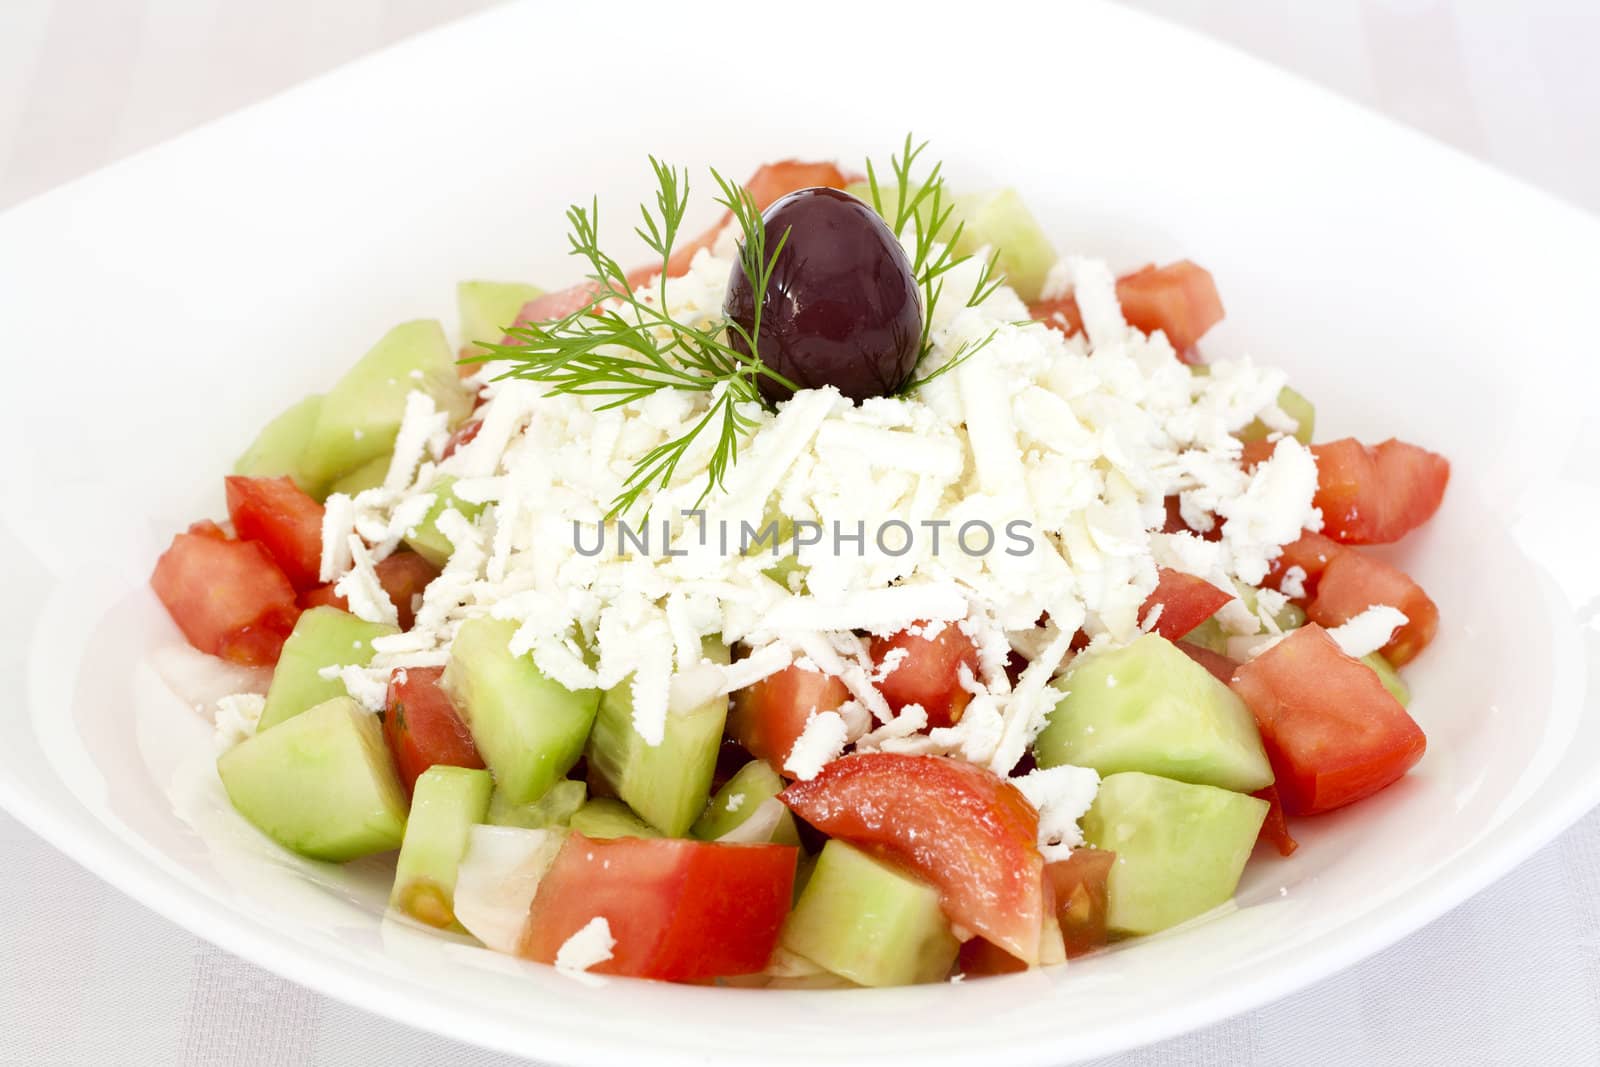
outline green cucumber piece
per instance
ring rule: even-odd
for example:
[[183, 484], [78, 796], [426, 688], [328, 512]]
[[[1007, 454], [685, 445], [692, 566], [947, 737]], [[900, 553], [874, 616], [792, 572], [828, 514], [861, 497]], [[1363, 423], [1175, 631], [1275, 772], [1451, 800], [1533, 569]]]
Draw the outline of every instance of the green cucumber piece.
[[780, 942], [785, 949], [862, 986], [893, 986], [942, 981], [950, 972], [960, 947], [940, 906], [939, 892], [932, 886], [838, 840], [828, 840], [802, 893], [783, 927]]
[[[752, 815], [766, 802], [775, 800], [785, 787], [783, 780], [765, 760], [751, 760], [732, 776], [713, 796], [691, 828], [691, 835], [702, 840], [716, 840], [746, 824]], [[792, 814], [785, 808], [767, 839], [771, 843], [799, 845], [800, 841]]]
[[349, 697], [341, 696], [322, 703], [273, 729], [262, 731], [226, 751], [218, 760], [217, 770], [233, 805], [248, 821], [284, 847], [313, 859], [340, 862], [399, 848], [405, 832], [407, 803], [378, 719]]
[[[1208, 649], [1220, 655], [1228, 655], [1228, 632], [1224, 630], [1218, 618], [1213, 615], [1181, 639], [1186, 642]], [[1293, 603], [1285, 603], [1273, 618], [1279, 629], [1286, 632], [1302, 627], [1306, 621], [1305, 610]], [[1235, 581], [1234, 585], [1240, 601], [1253, 616], [1256, 612], [1258, 588]]]
[[340, 493], [353, 497], [364, 491], [381, 486], [385, 480], [393, 457], [386, 453], [373, 459], [336, 479], [328, 488], [329, 494]]
[[233, 474], [251, 477], [290, 477], [301, 489], [316, 495], [319, 488], [305, 473], [300, 462], [307, 442], [315, 425], [323, 398], [319, 393], [301, 399], [270, 421], [260, 432], [254, 441], [236, 461], [233, 470]]
[[492, 825], [530, 829], [554, 829], [567, 827], [573, 815], [586, 802], [587, 788], [583, 782], [563, 778], [555, 782], [543, 796], [530, 804], [513, 804], [506, 802], [504, 792], [496, 790], [491, 799], [485, 822]]
[[1090, 767], [1107, 776], [1122, 771], [1137, 771], [1249, 793], [1269, 786], [1275, 780], [1253, 716], [1237, 695], [1169, 641], [1156, 634], [1147, 634], [1121, 649], [1081, 656], [1061, 684], [1065, 692], [1034, 744], [1039, 767], [1047, 768], [1067, 764]]
[[526, 283], [484, 281], [478, 280], [458, 282], [457, 291], [461, 345], [467, 354], [478, 354], [485, 351], [478, 342], [501, 343], [507, 327], [514, 322], [525, 304], [543, 294], [543, 289]]
[[530, 804], [540, 798], [577, 763], [593, 723], [599, 700], [599, 690], [572, 691], [541, 673], [530, 655], [514, 656], [508, 646], [519, 625], [513, 621], [481, 617], [465, 621], [454, 640], [442, 683], [461, 713], [506, 805]]
[[[1303, 444], [1308, 446], [1312, 443], [1315, 424], [1315, 408], [1311, 401], [1291, 387], [1284, 386], [1278, 395], [1276, 403], [1280, 409], [1298, 424], [1293, 436]], [[1272, 431], [1257, 418], [1236, 434], [1240, 440], [1248, 442], [1267, 438]]]
[[955, 245], [955, 251], [962, 255], [974, 254], [986, 245], [997, 255], [999, 269], [1008, 283], [1026, 303], [1038, 300], [1047, 274], [1058, 258], [1048, 239], [1016, 191], [1007, 187], [991, 193], [977, 194], [956, 198], [957, 216], [965, 223], [960, 238]]
[[1081, 824], [1087, 843], [1118, 854], [1109, 874], [1107, 922], [1112, 933], [1137, 936], [1164, 929], [1223, 904], [1232, 897], [1270, 805], [1266, 801], [1232, 791], [1135, 772], [1108, 775]]
[[[898, 188], [879, 185], [877, 191], [881, 209], [880, 216], [893, 228], [897, 220], [900, 208]], [[870, 207], [874, 206], [873, 186], [865, 181], [849, 183], [844, 191], [861, 200]], [[931, 196], [918, 203], [915, 213], [924, 228], [930, 226], [933, 222]], [[952, 230], [960, 218], [952, 201], [946, 199], [941, 206], [941, 213], [950, 208], [950, 215], [945, 224], [945, 232]], [[908, 197], [914, 199], [922, 188], [917, 185], [908, 185], [907, 190]], [[905, 229], [908, 236], [913, 230], [913, 223], [908, 219]]]
[[324, 397], [314, 427], [300, 461], [307, 478], [323, 486], [392, 451], [401, 422], [408, 394], [416, 389], [429, 394], [454, 423], [469, 414], [473, 400], [460, 381], [454, 357], [441, 326], [434, 320], [417, 320], [391, 329]]
[[462, 930], [454, 915], [454, 893], [459, 869], [472, 827], [484, 821], [494, 783], [487, 771], [440, 765], [425, 770], [417, 779], [389, 903], [391, 907], [426, 924], [440, 928]]
[[570, 816], [570, 829], [591, 838], [606, 839], [625, 837], [642, 838], [659, 838], [663, 836], [657, 829], [642, 819], [625, 804], [619, 800], [601, 797], [590, 800]]
[[[691, 710], [667, 713], [662, 743], [651, 746], [633, 724], [632, 676], [603, 694], [586, 753], [591, 771], [633, 810], [668, 837], [683, 837], [705, 809], [728, 714], [728, 698], [720, 695]], [[720, 639], [708, 639], [703, 646], [707, 656], [726, 664], [730, 652]]]
[[466, 503], [454, 494], [453, 487], [457, 479], [447, 475], [439, 477], [428, 491], [435, 495], [435, 501], [418, 524], [406, 533], [405, 544], [436, 567], [443, 568], [454, 550], [452, 543], [438, 527], [438, 517], [452, 507], [469, 520], [477, 519], [486, 505]]
[[1359, 660], [1374, 671], [1386, 690], [1404, 707], [1409, 705], [1411, 693], [1408, 685], [1394, 666], [1380, 652], [1372, 652]]
[[334, 697], [345, 695], [345, 687], [338, 678], [323, 679], [318, 672], [332, 666], [366, 666], [374, 658], [371, 642], [374, 638], [399, 633], [395, 626], [368, 622], [331, 606], [318, 606], [303, 612], [284, 645], [268, 691], [258, 730], [266, 730]]

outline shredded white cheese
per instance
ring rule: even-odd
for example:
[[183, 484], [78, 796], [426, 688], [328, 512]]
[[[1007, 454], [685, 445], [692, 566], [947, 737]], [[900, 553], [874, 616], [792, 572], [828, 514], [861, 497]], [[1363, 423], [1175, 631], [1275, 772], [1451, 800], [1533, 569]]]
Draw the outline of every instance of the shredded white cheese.
[[1358, 659], [1382, 648], [1391, 640], [1395, 632], [1408, 622], [1408, 617], [1396, 608], [1386, 605], [1378, 605], [1369, 608], [1336, 627], [1330, 629], [1326, 632], [1340, 647], [1345, 654]]
[[802, 733], [796, 740], [784, 763], [784, 769], [803, 781], [813, 779], [826, 764], [840, 755], [848, 741], [848, 729], [842, 717], [836, 711], [823, 711], [810, 716]]
[[265, 697], [255, 693], [239, 693], [222, 697], [216, 701], [214, 716], [214, 743], [218, 753], [224, 752], [255, 734], [265, 706]]
[[1078, 821], [1089, 808], [1098, 792], [1100, 777], [1093, 769], [1067, 765], [1046, 769], [1039, 769], [1013, 779], [1015, 784], [1040, 813], [1039, 846], [1046, 860], [1063, 859], [1084, 842]]
[[612, 959], [616, 942], [612, 935], [607, 918], [597, 916], [568, 938], [557, 951], [555, 966], [558, 971], [575, 974], [584, 972], [597, 965]]

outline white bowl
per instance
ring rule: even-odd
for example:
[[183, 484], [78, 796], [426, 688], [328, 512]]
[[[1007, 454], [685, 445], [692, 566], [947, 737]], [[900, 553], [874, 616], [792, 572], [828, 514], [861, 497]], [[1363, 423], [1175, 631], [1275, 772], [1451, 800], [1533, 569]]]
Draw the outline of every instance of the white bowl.
[[[1009, 1064], [1059, 1063], [1162, 1038], [1282, 996], [1398, 940], [1510, 868], [1600, 799], [1600, 713], [1590, 679], [1600, 635], [1588, 622], [1600, 575], [1590, 543], [1600, 512], [1593, 306], [1600, 224], [1454, 153], [1207, 40], [1120, 9], [1076, 3], [1048, 15], [1000, 2], [959, 18], [813, 3], [779, 12], [733, 3], [698, 10], [657, 3], [596, 20], [577, 5], [508, 7], [412, 41], [27, 204], [0, 218], [0, 329], [7, 385], [0, 395], [0, 548], [7, 598], [0, 637], [20, 699], [0, 707], [0, 802], [70, 855], [146, 904], [229, 950], [349, 1002], [455, 1038], [566, 1063], [611, 1063], [646, 1052], [671, 1063], [959, 1063], [1001, 1049]], [[1062, 246], [1110, 256], [1119, 267], [1191, 255], [1215, 272], [1231, 314], [1207, 347], [1281, 363], [1319, 404], [1321, 435], [1403, 436], [1448, 454], [1455, 475], [1440, 517], [1395, 553], [1441, 604], [1441, 638], [1409, 673], [1430, 751], [1406, 781], [1356, 809], [1295, 825], [1304, 845], [1293, 859], [1252, 864], [1232, 912], [1050, 972], [958, 985], [841, 993], [753, 992], [606, 980], [599, 989], [383, 918], [381, 869], [304, 864], [269, 846], [228, 810], [211, 769], [207, 723], [163, 687], [152, 664], [177, 635], [143, 582], [172, 532], [222, 507], [218, 476], [270, 413], [330, 380], [391, 323], [418, 315], [452, 316], [452, 281], [473, 276], [568, 281], [562, 208], [598, 192], [619, 235], [649, 180], [644, 153], [739, 174], [768, 157], [887, 155], [909, 128], [932, 138], [959, 188], [1016, 184]]]

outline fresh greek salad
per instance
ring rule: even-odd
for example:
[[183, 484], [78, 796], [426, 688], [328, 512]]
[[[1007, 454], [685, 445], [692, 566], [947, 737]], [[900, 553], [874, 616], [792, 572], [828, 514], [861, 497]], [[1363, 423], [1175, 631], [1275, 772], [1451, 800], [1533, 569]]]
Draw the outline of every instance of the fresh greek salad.
[[1115, 274], [1102, 260], [1057, 252], [1014, 190], [958, 196], [911, 139], [885, 163], [774, 162], [740, 184], [709, 173], [720, 220], [693, 233], [689, 174], [651, 159], [655, 191], [638, 216], [639, 256], [603, 248], [598, 202], [567, 212], [578, 283], [549, 293], [524, 282], [463, 282], [456, 336], [432, 320], [396, 325], [324, 392], [298, 401], [264, 427], [224, 481], [227, 516], [175, 535], [150, 584], [191, 646], [227, 661], [271, 668], [270, 684], [217, 702], [218, 775], [236, 811], [284, 849], [328, 863], [397, 851], [391, 911], [563, 971], [779, 988], [900, 985], [985, 976], [1049, 965], [1196, 918], [1230, 901], [1247, 863], [1275, 863], [1295, 850], [1294, 823], [1366, 799], [1406, 775], [1426, 749], [1399, 672], [1434, 639], [1440, 612], [1416, 581], [1364, 547], [1398, 542], [1438, 510], [1449, 476], [1445, 458], [1401, 440], [1313, 442], [1314, 407], [1277, 370], [1199, 348], [1224, 311], [1211, 274], [1188, 260]]

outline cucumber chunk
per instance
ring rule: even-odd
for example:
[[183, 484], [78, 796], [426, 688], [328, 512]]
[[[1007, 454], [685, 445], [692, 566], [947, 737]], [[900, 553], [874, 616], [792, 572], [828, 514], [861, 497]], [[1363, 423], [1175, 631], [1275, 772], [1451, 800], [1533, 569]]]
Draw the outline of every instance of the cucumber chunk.
[[487, 771], [440, 765], [429, 768], [417, 779], [389, 903], [391, 907], [429, 925], [449, 929], [462, 929], [454, 915], [454, 895], [460, 863], [466, 850], [471, 828], [485, 819], [493, 782]]
[[[713, 796], [691, 828], [691, 835], [702, 840], [715, 840], [744, 826], [769, 801], [782, 805], [776, 799], [785, 787], [784, 781], [765, 760], [751, 760], [732, 776]], [[791, 845], [800, 845], [797, 827], [791, 813], [784, 807], [775, 824], [763, 839], [768, 842]]]
[[435, 501], [420, 522], [406, 534], [405, 544], [434, 566], [442, 569], [454, 550], [452, 543], [438, 527], [438, 517], [452, 507], [469, 520], [477, 519], [486, 505], [466, 503], [454, 494], [453, 489], [456, 479], [450, 476], [440, 476], [429, 491], [435, 495]]
[[938, 891], [932, 886], [837, 840], [828, 840], [780, 935], [782, 947], [840, 976], [863, 986], [892, 986], [942, 981], [952, 968], [960, 947], [940, 906]]
[[657, 829], [643, 820], [621, 801], [603, 797], [590, 800], [570, 816], [570, 829], [591, 838], [606, 839], [625, 837], [642, 838], [659, 838], [663, 836]]
[[[897, 187], [879, 185], [877, 189], [878, 202], [881, 207], [880, 216], [893, 228], [897, 220], [900, 208], [900, 199]], [[873, 186], [865, 181], [849, 183], [844, 191], [861, 200], [870, 207], [874, 206]], [[933, 223], [931, 196], [918, 203], [915, 215], [925, 229]], [[940, 212], [950, 209], [950, 215], [945, 224], [945, 233], [951, 232], [960, 220], [959, 211], [951, 199], [945, 198]], [[912, 184], [907, 187], [908, 197], [914, 199], [922, 187]], [[914, 231], [912, 223], [908, 218], [904, 236], [910, 236]]]
[[461, 281], [457, 287], [457, 296], [461, 344], [466, 354], [478, 354], [485, 351], [477, 342], [500, 343], [508, 326], [512, 324], [525, 304], [543, 294], [543, 289], [526, 283], [482, 281]]
[[1061, 684], [1065, 692], [1034, 745], [1038, 766], [1046, 768], [1068, 764], [1090, 767], [1107, 776], [1122, 771], [1141, 771], [1183, 781], [1249, 793], [1264, 788], [1275, 780], [1254, 719], [1242, 700], [1170, 642], [1156, 634], [1147, 634], [1124, 648], [1083, 656]]
[[393, 456], [385, 453], [339, 477], [328, 488], [329, 494], [341, 493], [352, 497], [362, 492], [383, 485]]
[[997, 254], [999, 271], [1004, 274], [1008, 285], [1027, 303], [1038, 300], [1047, 274], [1057, 259], [1054, 249], [1015, 189], [1006, 188], [990, 193], [970, 195], [956, 198], [957, 215], [965, 224], [954, 250], [960, 255], [975, 254], [986, 245]]
[[1411, 693], [1408, 685], [1397, 670], [1381, 653], [1372, 652], [1359, 660], [1374, 671], [1385, 688], [1403, 707], [1408, 706]]
[[[1293, 436], [1308, 447], [1312, 442], [1315, 424], [1315, 408], [1311, 401], [1291, 387], [1286, 386], [1281, 389], [1276, 402], [1278, 407], [1298, 424]], [[1272, 430], [1257, 418], [1237, 434], [1240, 440], [1248, 442], [1267, 438]]]
[[258, 729], [266, 730], [332, 698], [345, 695], [345, 687], [338, 678], [323, 679], [318, 672], [331, 666], [368, 665], [374, 656], [371, 639], [400, 632], [392, 625], [371, 623], [331, 606], [318, 606], [302, 613], [285, 643], [272, 679]]
[[319, 393], [303, 398], [271, 420], [234, 464], [233, 474], [251, 477], [290, 477], [301, 489], [316, 495], [319, 488], [304, 472], [300, 461], [308, 440], [317, 420], [323, 398]]
[[1224, 789], [1180, 782], [1144, 773], [1130, 772], [1108, 775], [1081, 823], [1088, 844], [1118, 854], [1109, 874], [1107, 922], [1112, 933], [1136, 935], [1159, 931], [1217, 907], [1231, 899], [1270, 805], [1266, 801]]
[[339, 862], [399, 848], [406, 828], [406, 800], [378, 719], [349, 697], [340, 696], [321, 704], [272, 729], [261, 732], [225, 752], [218, 760], [217, 769], [232, 804], [248, 821], [281, 845], [309, 858]]
[[[693, 709], [667, 714], [664, 735], [660, 745], [649, 745], [633, 724], [632, 676], [603, 694], [586, 751], [590, 771], [609, 786], [632, 810], [668, 837], [683, 837], [705, 809], [728, 712], [728, 697], [719, 695]], [[728, 663], [728, 648], [717, 638], [703, 643], [707, 657]]]
[[453, 355], [440, 324], [429, 319], [405, 323], [389, 331], [325, 396], [300, 462], [307, 477], [322, 486], [392, 451], [409, 392], [423, 390], [455, 422], [469, 414], [473, 399], [461, 384]]
[[485, 822], [492, 825], [530, 829], [555, 829], [568, 827], [573, 814], [583, 806], [587, 796], [587, 789], [583, 782], [561, 778], [543, 796], [531, 804], [513, 804], [506, 802], [504, 792], [496, 790], [491, 799]]
[[461, 713], [506, 805], [518, 805], [536, 802], [577, 763], [593, 723], [599, 700], [599, 690], [572, 691], [541, 673], [530, 655], [514, 656], [508, 646], [518, 627], [515, 622], [481, 617], [466, 621], [456, 636], [442, 683]]

